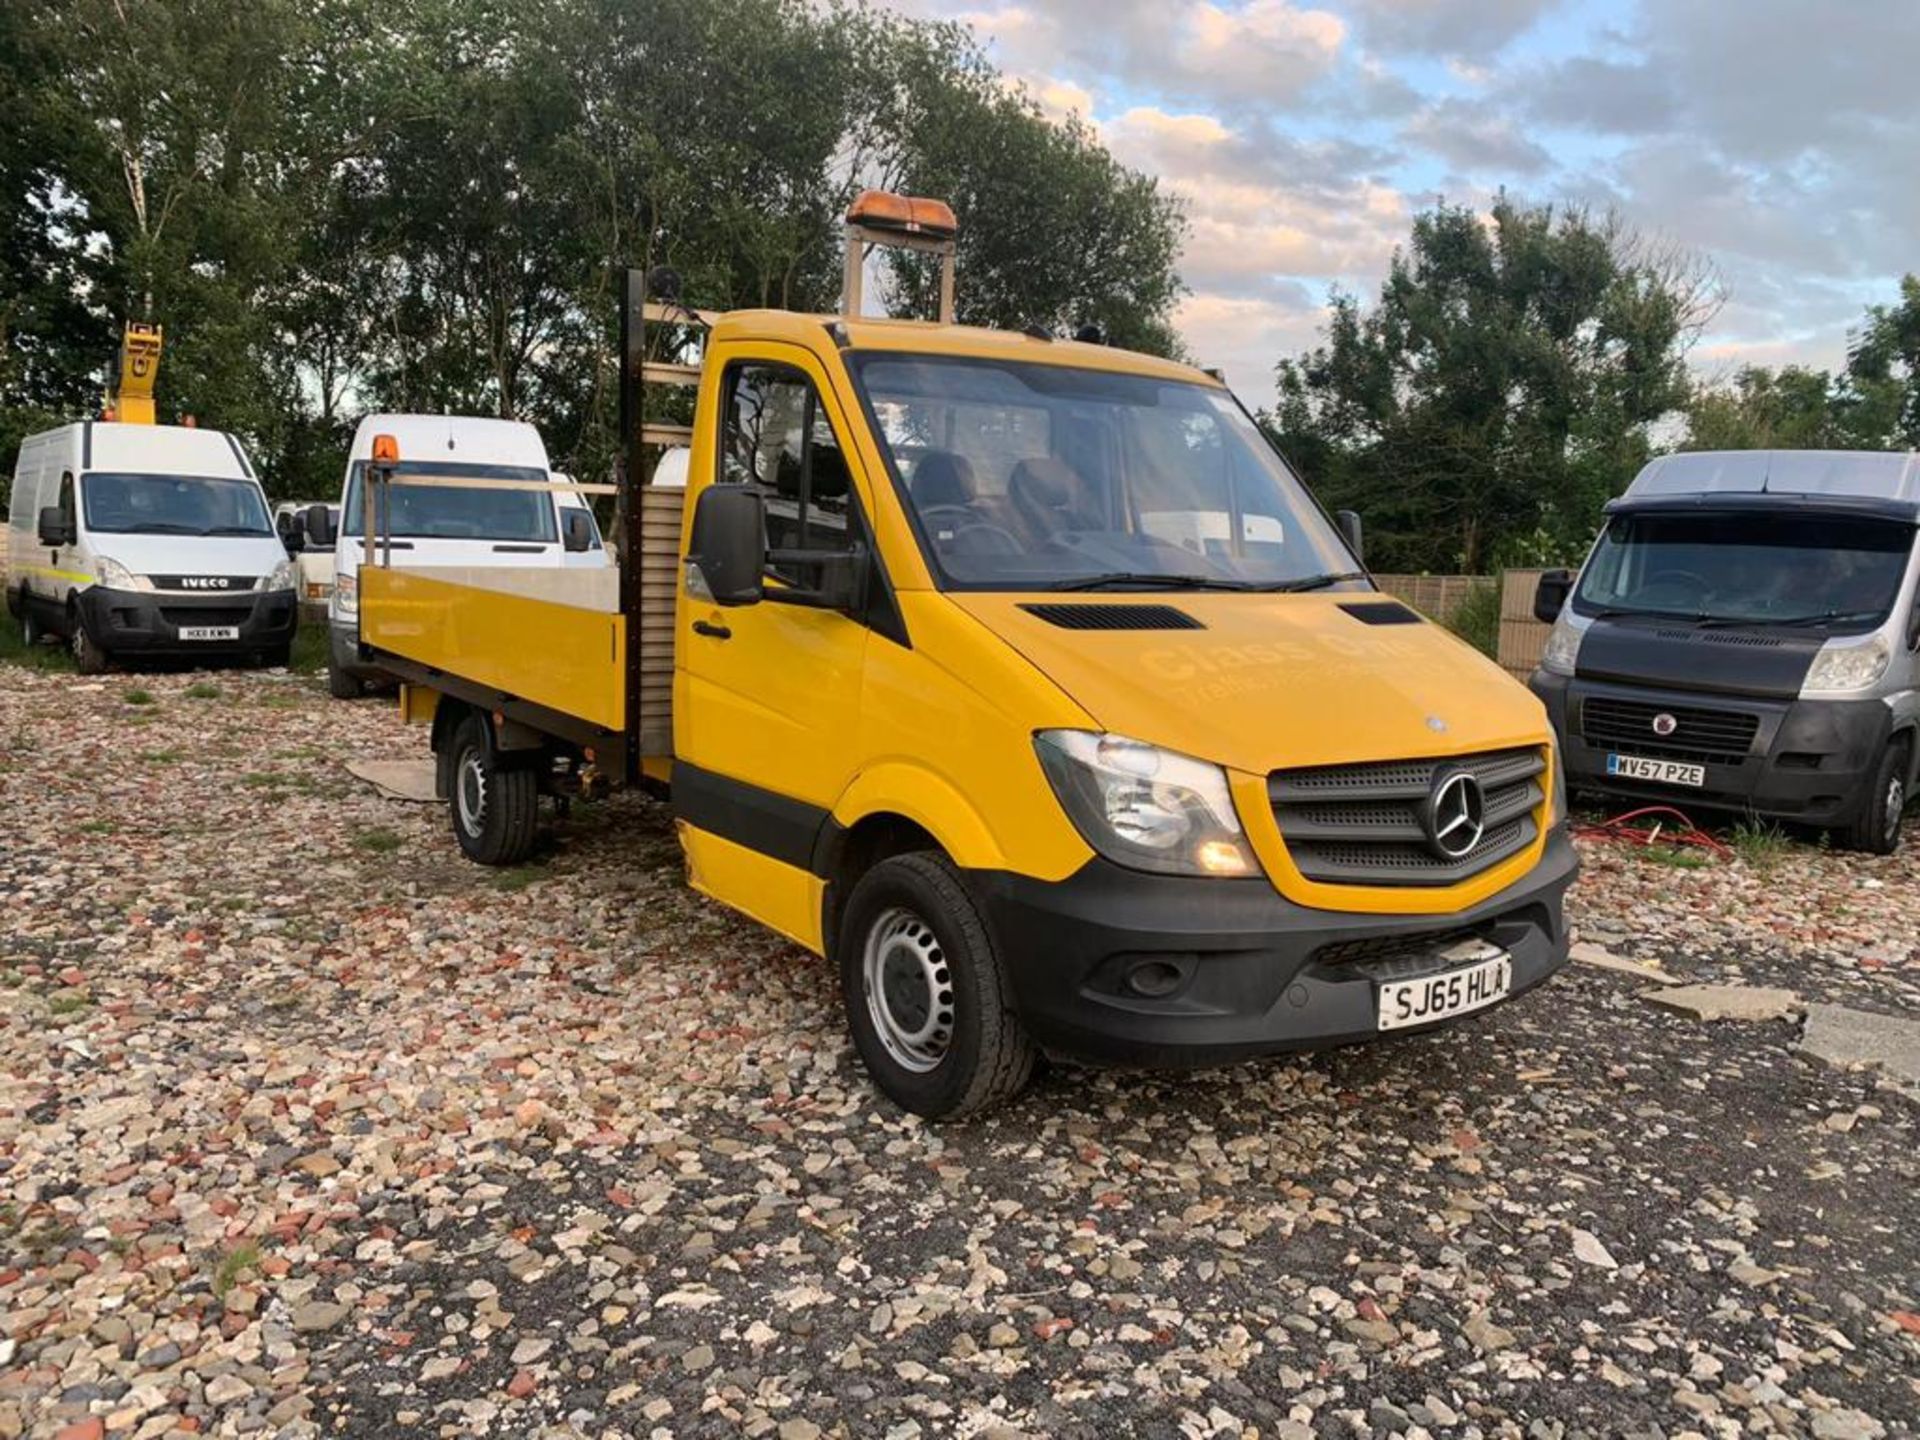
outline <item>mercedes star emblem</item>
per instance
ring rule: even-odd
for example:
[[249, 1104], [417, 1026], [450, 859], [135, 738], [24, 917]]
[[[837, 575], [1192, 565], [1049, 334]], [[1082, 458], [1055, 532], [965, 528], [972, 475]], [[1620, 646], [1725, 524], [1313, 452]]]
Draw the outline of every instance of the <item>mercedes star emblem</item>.
[[1442, 770], [1436, 777], [1425, 808], [1424, 820], [1431, 849], [1440, 859], [1451, 862], [1464, 858], [1478, 845], [1484, 833], [1485, 795], [1476, 776], [1467, 770]]

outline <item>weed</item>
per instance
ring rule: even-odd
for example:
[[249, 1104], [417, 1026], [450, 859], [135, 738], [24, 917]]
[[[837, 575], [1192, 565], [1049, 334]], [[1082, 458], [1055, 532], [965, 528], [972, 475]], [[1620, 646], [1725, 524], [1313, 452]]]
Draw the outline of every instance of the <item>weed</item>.
[[245, 1272], [258, 1263], [261, 1253], [258, 1244], [250, 1240], [241, 1244], [222, 1258], [212, 1279], [212, 1291], [216, 1298], [224, 1299]]
[[123, 699], [128, 705], [137, 706], [146, 706], [156, 703], [152, 693], [142, 688], [133, 688], [124, 692]]
[[1496, 579], [1475, 582], [1447, 620], [1447, 625], [1455, 634], [1491, 658], [1497, 658], [1501, 613], [1500, 585]]
[[1709, 862], [1705, 855], [1695, 850], [1655, 844], [1644, 847], [1640, 852], [1641, 856], [1652, 863], [1679, 869], [1694, 870], [1706, 867]]
[[298, 674], [314, 674], [324, 669], [328, 660], [329, 638], [326, 623], [307, 623], [301, 625], [296, 634], [289, 665], [291, 671]]
[[107, 820], [95, 820], [82, 823], [78, 828], [80, 832], [90, 834], [109, 834], [116, 833], [118, 827], [115, 822]]
[[187, 698], [202, 700], [211, 700], [218, 699], [221, 693], [216, 686], [207, 682], [202, 681], [194, 683], [187, 687], [184, 693]]
[[175, 764], [184, 758], [184, 752], [178, 749], [167, 749], [142, 752], [139, 757], [144, 763], [159, 765]]
[[93, 1002], [90, 997], [82, 994], [57, 994], [49, 998], [48, 1003], [49, 1012], [56, 1016], [63, 1016], [77, 1013], [91, 1006]]
[[352, 843], [356, 848], [373, 853], [382, 854], [391, 853], [401, 848], [405, 842], [401, 836], [393, 831], [383, 828], [377, 828], [356, 833], [352, 838]]
[[75, 668], [71, 653], [64, 645], [42, 644], [30, 649], [23, 644], [19, 623], [0, 614], [0, 664], [8, 664], [43, 672], [72, 673]]
[[515, 892], [523, 890], [545, 878], [545, 867], [534, 865], [522, 865], [514, 867], [493, 870], [488, 873], [487, 878], [494, 887], [502, 891]]
[[1736, 825], [1730, 836], [1730, 845], [1742, 861], [1757, 867], [1763, 867], [1780, 860], [1791, 847], [1793, 841], [1778, 824], [1749, 818]]

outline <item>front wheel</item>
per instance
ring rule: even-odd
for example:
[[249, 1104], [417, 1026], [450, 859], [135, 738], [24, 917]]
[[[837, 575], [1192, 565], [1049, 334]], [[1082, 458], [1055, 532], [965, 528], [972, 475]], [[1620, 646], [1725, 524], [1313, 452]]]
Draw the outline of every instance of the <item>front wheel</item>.
[[1866, 801], [1857, 820], [1839, 836], [1845, 848], [1866, 853], [1885, 855], [1894, 853], [1899, 845], [1902, 816], [1908, 797], [1908, 740], [1900, 739], [1888, 745], [1871, 781]]
[[836, 941], [843, 999], [856, 1047], [876, 1085], [902, 1108], [931, 1119], [958, 1118], [993, 1108], [1021, 1093], [1034, 1072], [1038, 1055], [1014, 1008], [1010, 986], [983, 919], [954, 866], [943, 855], [926, 852], [896, 856], [878, 863], [859, 880], [848, 900]]
[[452, 738], [452, 761], [448, 800], [453, 830], [464, 853], [479, 864], [503, 866], [521, 863], [531, 851], [537, 834], [537, 776], [531, 768], [501, 768], [489, 744], [483, 718], [471, 714], [459, 724]]
[[363, 682], [356, 676], [340, 667], [330, 657], [327, 670], [328, 690], [330, 697], [337, 699], [358, 699], [364, 692]]
[[89, 633], [78, 606], [69, 609], [69, 646], [78, 672], [83, 675], [100, 675], [108, 669], [109, 657]]

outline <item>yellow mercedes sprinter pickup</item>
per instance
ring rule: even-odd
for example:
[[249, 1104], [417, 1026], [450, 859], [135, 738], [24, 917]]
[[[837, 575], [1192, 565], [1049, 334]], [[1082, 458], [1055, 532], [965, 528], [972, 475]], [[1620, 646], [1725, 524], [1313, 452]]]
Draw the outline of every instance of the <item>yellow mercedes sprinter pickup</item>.
[[692, 447], [685, 492], [637, 483], [623, 499], [621, 593], [545, 592], [552, 578], [401, 568], [372, 541], [362, 583], [360, 644], [411, 683], [402, 703], [431, 730], [456, 838], [475, 859], [512, 862], [531, 845], [538, 794], [594, 795], [611, 779], [668, 784], [692, 885], [832, 961], [859, 1054], [885, 1094], [927, 1117], [974, 1112], [1019, 1092], [1041, 1052], [1134, 1065], [1202, 1065], [1422, 1030], [1520, 995], [1565, 963], [1562, 896], [1575, 871], [1549, 720], [1526, 688], [1449, 633], [1376, 590], [1362, 571], [1356, 527], [1332, 524], [1222, 383], [1197, 369], [1104, 346], [953, 325], [858, 318], [857, 306], [837, 317], [762, 311], [698, 317], [692, 425], [673, 439]]

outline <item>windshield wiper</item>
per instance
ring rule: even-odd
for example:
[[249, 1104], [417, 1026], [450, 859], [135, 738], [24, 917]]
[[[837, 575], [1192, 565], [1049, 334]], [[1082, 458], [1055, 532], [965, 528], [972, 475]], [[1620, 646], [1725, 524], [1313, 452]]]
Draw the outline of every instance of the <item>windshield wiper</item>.
[[1086, 591], [1127, 584], [1166, 589], [1203, 589], [1243, 591], [1255, 588], [1249, 582], [1218, 577], [1144, 572], [1108, 572], [1057, 581], [1043, 588], [1054, 591]]
[[1370, 578], [1365, 572], [1338, 572], [1315, 575], [1293, 580], [1266, 583], [1251, 587], [1265, 592], [1280, 593], [1295, 593], [1323, 589], [1339, 583]]
[[1586, 617], [1593, 620], [1608, 620], [1626, 618], [1644, 618], [1673, 621], [1684, 621], [1696, 624], [1710, 624], [1710, 617], [1699, 611], [1682, 611], [1635, 607], [1601, 607]]
[[131, 528], [115, 529], [110, 533], [139, 534], [158, 533], [192, 535], [198, 536], [204, 533], [199, 527], [169, 522], [152, 521], [140, 523]]
[[1783, 627], [1805, 627], [1826, 624], [1867, 621], [1878, 621], [1885, 617], [1885, 610], [1853, 610], [1849, 611], [1833, 611], [1766, 621], [1748, 622]]
[[272, 532], [255, 527], [229, 525], [212, 527], [197, 532], [204, 536], [267, 536]]

